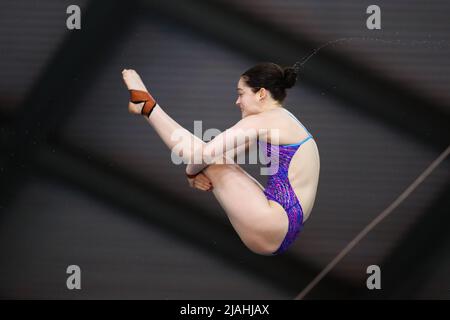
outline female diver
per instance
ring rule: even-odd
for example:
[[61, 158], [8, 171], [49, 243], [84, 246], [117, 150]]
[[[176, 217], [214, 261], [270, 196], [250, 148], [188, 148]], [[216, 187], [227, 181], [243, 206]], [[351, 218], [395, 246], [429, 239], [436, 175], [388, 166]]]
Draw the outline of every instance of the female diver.
[[[149, 93], [140, 77], [134, 70], [126, 69], [122, 71], [123, 79], [130, 93], [129, 112], [144, 116], [146, 120], [155, 130], [171, 151], [178, 147], [180, 156], [188, 163], [186, 173], [190, 185], [204, 191], [211, 190], [226, 213], [232, 225], [242, 241], [253, 252], [264, 255], [278, 254], [286, 251], [296, 238], [310, 214], [315, 200], [319, 177], [320, 163], [318, 148], [312, 136], [296, 117], [281, 104], [286, 96], [286, 89], [291, 88], [297, 80], [298, 64], [285, 68], [273, 63], [261, 63], [251, 68], [242, 74], [238, 82], [237, 89], [238, 96], [236, 104], [241, 109], [242, 119], [207, 143], [198, 138], [182, 127], [167, 114]], [[267, 185], [265, 188], [237, 164], [223, 161], [230, 150], [239, 153], [252, 147], [256, 141], [265, 147], [265, 155], [272, 159], [276, 152], [277, 170], [269, 174]], [[246, 140], [244, 136], [248, 136], [248, 132], [255, 132], [254, 139]]]

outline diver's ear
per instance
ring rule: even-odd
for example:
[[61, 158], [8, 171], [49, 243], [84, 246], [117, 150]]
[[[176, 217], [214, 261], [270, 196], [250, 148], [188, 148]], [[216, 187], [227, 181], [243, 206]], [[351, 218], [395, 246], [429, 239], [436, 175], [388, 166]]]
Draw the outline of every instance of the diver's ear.
[[260, 91], [259, 89], [258, 93], [260, 100], [262, 100], [266, 98], [267, 94], [267, 90], [264, 88], [260, 88]]

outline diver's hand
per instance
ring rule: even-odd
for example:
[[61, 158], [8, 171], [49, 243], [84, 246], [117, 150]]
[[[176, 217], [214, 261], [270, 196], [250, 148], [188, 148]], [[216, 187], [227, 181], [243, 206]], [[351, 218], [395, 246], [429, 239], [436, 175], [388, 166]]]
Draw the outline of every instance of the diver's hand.
[[203, 173], [199, 173], [194, 177], [187, 177], [189, 185], [194, 188], [204, 191], [211, 191], [213, 188], [212, 184], [208, 177]]

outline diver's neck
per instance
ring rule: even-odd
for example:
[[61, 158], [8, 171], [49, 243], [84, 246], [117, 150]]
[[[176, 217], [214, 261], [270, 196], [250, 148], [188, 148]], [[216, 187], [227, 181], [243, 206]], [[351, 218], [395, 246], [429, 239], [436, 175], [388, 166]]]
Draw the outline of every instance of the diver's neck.
[[268, 104], [264, 106], [263, 105], [262, 112], [264, 112], [280, 108], [282, 108], [282, 105], [280, 103], [276, 102], [270, 104]]

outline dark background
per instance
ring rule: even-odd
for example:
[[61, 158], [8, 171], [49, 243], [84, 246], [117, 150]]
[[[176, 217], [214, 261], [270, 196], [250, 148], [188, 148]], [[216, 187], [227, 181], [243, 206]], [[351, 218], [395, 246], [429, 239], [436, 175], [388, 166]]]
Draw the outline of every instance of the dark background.
[[[400, 195], [450, 143], [450, 1], [312, 1], [276, 0], [224, 1], [60, 1], [3, 0], [0, 4], [0, 298], [21, 299], [293, 299], [357, 233]], [[171, 163], [169, 151], [146, 121], [129, 115], [127, 109], [128, 93], [121, 79], [122, 68], [136, 69], [163, 109], [183, 126], [192, 131], [194, 120], [203, 120], [203, 129], [216, 128], [223, 131], [240, 119], [235, 90], [240, 73], [262, 60], [289, 66], [328, 42], [336, 40], [306, 61], [296, 86], [290, 90], [284, 106], [295, 114], [315, 137], [321, 157], [321, 173], [315, 205], [304, 231], [288, 253], [274, 257], [257, 256], [243, 246], [212, 194], [189, 189], [183, 174], [185, 168]], [[308, 299], [450, 299], [450, 179], [448, 158], [397, 209], [354, 248], [309, 295]], [[77, 264], [82, 270], [82, 290], [66, 289], [66, 267]], [[366, 8], [373, 3], [381, 7], [381, 30], [366, 29]], [[367, 266], [380, 265], [382, 290], [369, 291], [366, 287]], [[66, 29], [67, 7], [72, 4], [81, 6], [81, 30]], [[245, 165], [245, 169], [263, 183], [258, 166]]]

